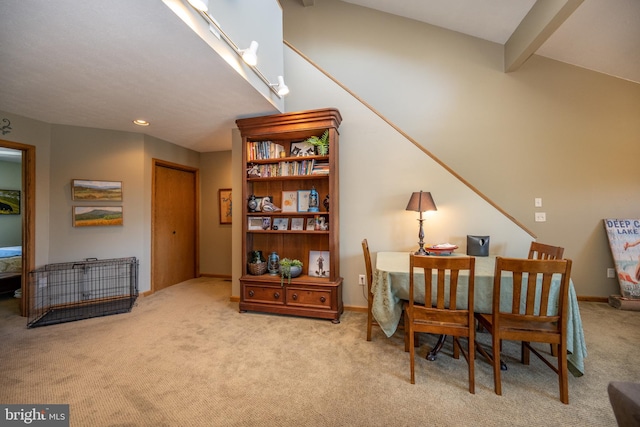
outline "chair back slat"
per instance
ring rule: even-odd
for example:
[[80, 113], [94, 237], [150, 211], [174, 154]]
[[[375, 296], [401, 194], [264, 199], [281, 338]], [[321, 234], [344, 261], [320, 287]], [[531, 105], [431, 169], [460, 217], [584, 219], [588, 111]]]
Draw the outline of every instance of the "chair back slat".
[[552, 260], [557, 259], [563, 259], [564, 249], [563, 247], [555, 246], [537, 242], [532, 242], [530, 246], [528, 257], [530, 259], [548, 259]]

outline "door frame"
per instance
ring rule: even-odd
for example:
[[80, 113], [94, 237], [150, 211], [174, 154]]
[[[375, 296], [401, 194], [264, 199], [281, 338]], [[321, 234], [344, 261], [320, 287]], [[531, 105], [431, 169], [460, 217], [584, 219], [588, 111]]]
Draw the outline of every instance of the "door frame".
[[194, 167], [187, 166], [159, 159], [153, 158], [152, 161], [151, 180], [152, 184], [151, 201], [151, 254], [150, 289], [149, 294], [155, 293], [155, 268], [154, 264], [155, 260], [155, 250], [156, 228], [155, 220], [156, 206], [156, 167], [164, 167], [186, 172], [193, 173], [195, 181], [194, 195], [195, 205], [195, 234], [194, 238], [195, 244], [195, 252], [194, 269], [196, 277], [200, 277], [199, 260], [199, 242], [200, 202], [200, 190], [199, 169]]
[[28, 317], [30, 309], [30, 293], [28, 285], [28, 273], [34, 269], [35, 261], [35, 179], [36, 177], [35, 168], [36, 146], [24, 144], [4, 140], [0, 140], [0, 146], [6, 148], [14, 149], [22, 151], [22, 185], [23, 199], [22, 216], [22, 265], [21, 286], [22, 296], [20, 310], [22, 316]]

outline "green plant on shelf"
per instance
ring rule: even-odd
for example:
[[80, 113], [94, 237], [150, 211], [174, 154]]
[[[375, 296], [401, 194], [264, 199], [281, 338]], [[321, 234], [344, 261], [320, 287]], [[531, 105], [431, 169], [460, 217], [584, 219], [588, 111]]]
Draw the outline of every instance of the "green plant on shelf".
[[281, 279], [281, 286], [283, 286], [285, 276], [288, 280], [288, 284], [292, 283], [290, 278], [299, 276], [301, 274], [302, 270], [303, 263], [299, 260], [295, 259], [285, 258], [281, 259], [279, 264]]
[[312, 136], [306, 139], [305, 141], [316, 147], [317, 154], [324, 156], [328, 155], [329, 147], [329, 131], [325, 130], [321, 137], [316, 136]]

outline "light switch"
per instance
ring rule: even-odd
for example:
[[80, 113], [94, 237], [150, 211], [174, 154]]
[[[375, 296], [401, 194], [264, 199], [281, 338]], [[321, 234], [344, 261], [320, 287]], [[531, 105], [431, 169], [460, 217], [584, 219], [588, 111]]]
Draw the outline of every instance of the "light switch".
[[546, 222], [546, 213], [544, 212], [536, 212], [535, 215], [535, 221], [538, 222]]
[[534, 202], [535, 207], [542, 207], [542, 198], [536, 198], [535, 197]]

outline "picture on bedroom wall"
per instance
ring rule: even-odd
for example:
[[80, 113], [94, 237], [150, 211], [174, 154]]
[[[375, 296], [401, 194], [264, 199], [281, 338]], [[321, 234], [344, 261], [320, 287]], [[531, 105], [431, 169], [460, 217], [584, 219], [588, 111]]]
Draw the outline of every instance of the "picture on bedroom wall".
[[20, 214], [20, 190], [0, 190], [0, 214], [9, 215], [15, 215]]
[[101, 207], [91, 206], [73, 206], [73, 227], [100, 226], [119, 226], [123, 225], [123, 210], [122, 206], [105, 206]]
[[72, 182], [72, 200], [95, 201], [122, 201], [122, 181], [107, 181], [85, 180], [74, 180]]

